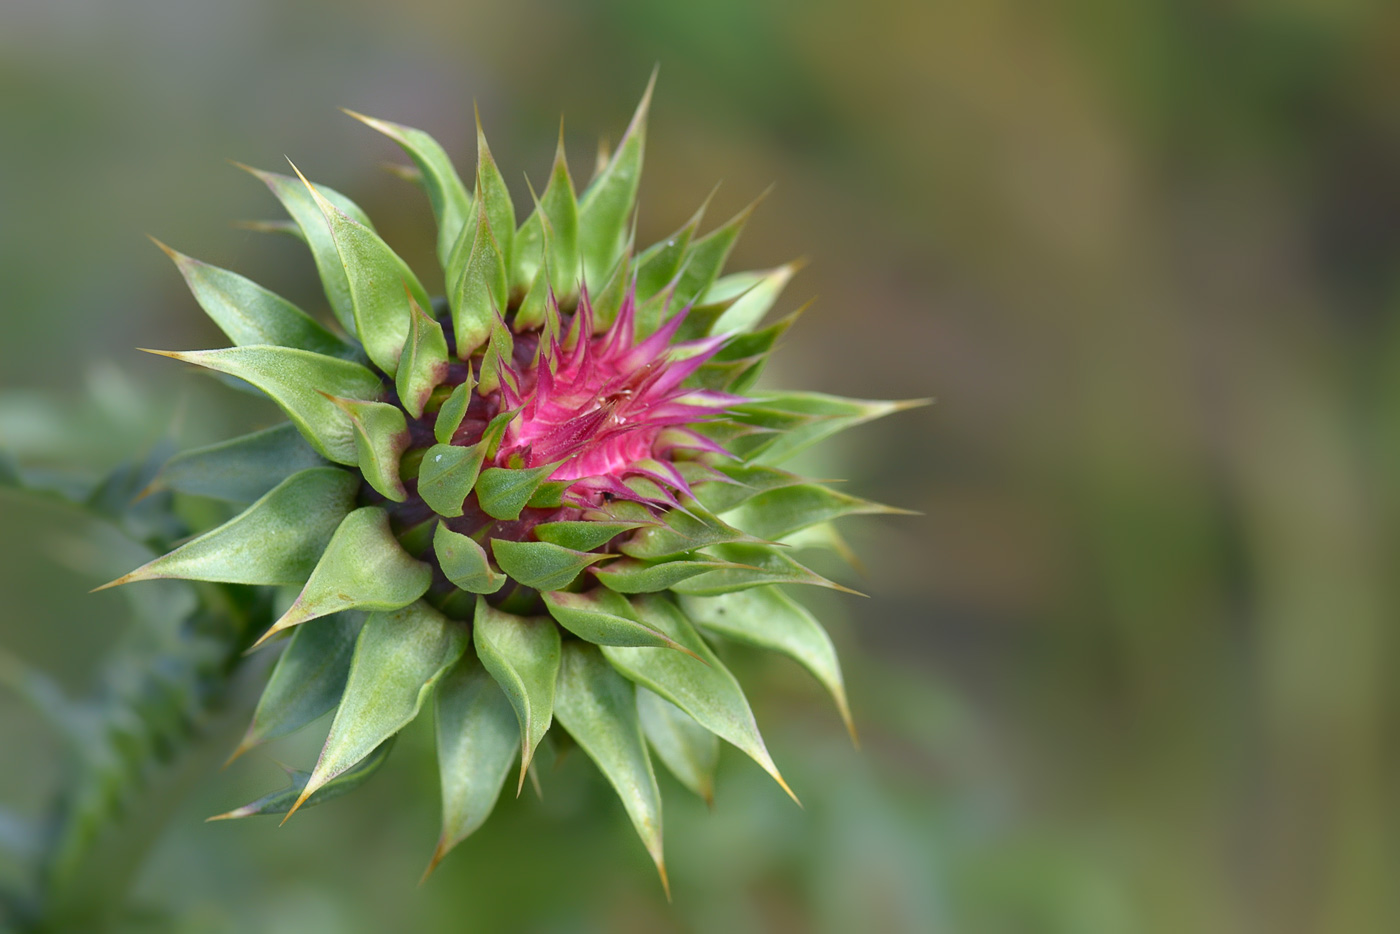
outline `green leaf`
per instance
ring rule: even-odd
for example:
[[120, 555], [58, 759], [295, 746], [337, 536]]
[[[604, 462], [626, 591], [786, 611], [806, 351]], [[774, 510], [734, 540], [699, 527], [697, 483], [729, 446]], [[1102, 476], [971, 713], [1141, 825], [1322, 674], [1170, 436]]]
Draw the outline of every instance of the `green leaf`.
[[297, 348], [336, 357], [351, 358], [357, 355], [356, 349], [334, 335], [296, 306], [247, 278], [182, 254], [152, 238], [176, 265], [199, 304], [226, 335], [237, 345], [278, 345]]
[[338, 614], [296, 629], [278, 661], [262, 694], [248, 729], [230, 761], [256, 745], [293, 733], [336, 707], [342, 695], [357, 635], [364, 620], [357, 614]]
[[437, 745], [442, 793], [443, 829], [428, 872], [454, 847], [481, 826], [492, 811], [521, 742], [516, 716], [509, 702], [480, 662], [468, 652], [458, 665], [444, 677], [436, 694]]
[[[750, 332], [759, 324], [777, 301], [787, 284], [804, 263], [798, 260], [755, 275], [756, 280], [720, 317], [711, 329], [711, 334], [741, 334]], [[705, 301], [710, 301], [710, 297], [706, 296]]]
[[388, 513], [380, 507], [363, 507], [348, 514], [339, 525], [307, 582], [290, 608], [255, 644], [260, 644], [277, 632], [318, 617], [348, 609], [395, 610], [412, 604], [427, 591], [433, 577], [430, 565], [412, 558], [404, 551], [391, 532]]
[[606, 544], [619, 535], [648, 524], [644, 522], [581, 521], [560, 521], [540, 524], [534, 528], [534, 533], [539, 540], [579, 551], [590, 551]]
[[443, 523], [439, 522], [433, 537], [433, 549], [443, 573], [454, 586], [466, 592], [482, 594], [496, 593], [509, 579], [492, 567], [482, 546], [470, 537], [452, 531]]
[[400, 461], [410, 442], [410, 435], [403, 410], [389, 403], [368, 402], [332, 397], [332, 401], [344, 411], [352, 423], [359, 467], [362, 474], [371, 487], [391, 501], [402, 502], [408, 497], [400, 476]]
[[713, 597], [680, 596], [680, 604], [686, 614], [698, 625], [732, 640], [785, 654], [806, 668], [830, 693], [853, 739], [856, 735], [836, 651], [826, 631], [807, 609], [774, 586], [765, 586]]
[[430, 299], [417, 278], [404, 261], [375, 233], [333, 205], [303, 179], [324, 217], [347, 277], [356, 333], [371, 361], [385, 373], [395, 375], [409, 331], [409, 302], [416, 301], [421, 308], [431, 307]]
[[806, 309], [805, 305], [773, 324], [756, 332], [733, 336], [710, 361], [697, 372], [694, 379], [700, 386], [742, 395], [750, 391], [766, 365], [768, 357], [777, 341], [796, 321]]
[[450, 444], [437, 444], [427, 450], [420, 465], [417, 491], [422, 500], [439, 515], [446, 517], [457, 517], [463, 515], [463, 502], [477, 482], [484, 456], [484, 442], [468, 447], [462, 447]]
[[627, 236], [627, 223], [636, 203], [644, 156], [646, 121], [656, 77], [654, 72], [634, 115], [612, 158], [588, 186], [578, 207], [578, 235], [585, 280], [590, 283], [601, 283], [622, 253]]
[[718, 514], [727, 513], [761, 492], [805, 482], [804, 477], [773, 467], [739, 463], [719, 463], [717, 470], [734, 482], [703, 482], [693, 485], [696, 496], [705, 507]]
[[706, 556], [695, 559], [672, 560], [661, 562], [644, 561], [630, 558], [619, 559], [594, 572], [604, 586], [617, 592], [631, 594], [661, 591], [675, 587], [688, 579], [736, 567], [734, 563]]
[[285, 789], [265, 795], [246, 805], [205, 819], [211, 821], [247, 818], [251, 816], [284, 814], [296, 807], [312, 807], [334, 799], [357, 788], [370, 778], [386, 760], [393, 744], [392, 737], [351, 768], [323, 784], [298, 805], [312, 773], [299, 770], [288, 770], [291, 784]]
[[494, 538], [491, 542], [492, 551], [498, 564], [511, 578], [524, 585], [539, 590], [559, 590], [568, 586], [584, 568], [609, 556], [605, 554], [581, 552], [546, 542], [518, 542]]
[[725, 514], [725, 519], [763, 539], [777, 540], [802, 529], [846, 515], [863, 514], [908, 513], [907, 511], [844, 494], [817, 484], [798, 484], [758, 493], [736, 509]]
[[573, 484], [573, 481], [564, 480], [558, 481], [551, 480], [541, 484], [531, 496], [526, 505], [531, 508], [560, 509], [564, 504], [564, 495]]
[[609, 645], [666, 647], [689, 651], [664, 632], [641, 620], [626, 598], [605, 588], [596, 588], [585, 593], [545, 592], [541, 595], [550, 613], [561, 626], [588, 642]]
[[437, 441], [442, 444], [449, 444], [459, 428], [470, 404], [473, 381], [469, 371], [466, 380], [455, 387], [438, 412], [434, 426], [434, 434]]
[[662, 515], [662, 523], [641, 529], [619, 548], [623, 553], [634, 558], [651, 560], [672, 557], [711, 545], [754, 540], [751, 536], [729, 525], [697, 506], [690, 506], [687, 511], [673, 509]]
[[[475, 204], [484, 206], [490, 229], [496, 238], [497, 245], [509, 268], [516, 226], [513, 203], [508, 189], [491, 153], [481, 127], [479, 111], [475, 114], [477, 137], [477, 166], [475, 196]], [[504, 314], [505, 306], [504, 302], [500, 309]]]
[[691, 650], [691, 654], [660, 651], [656, 649], [608, 646], [601, 649], [608, 662], [623, 675], [679, 707], [699, 724], [746, 753], [768, 772], [793, 799], [797, 800], [772, 761], [740, 685], [700, 636], [682, 612], [667, 598], [655, 594], [638, 598], [633, 607], [647, 622]]
[[[551, 308], [558, 308], [554, 303], [554, 294], [551, 289], [551, 266], [547, 261], [539, 267], [512, 320], [512, 325], [515, 331], [520, 332], [535, 330], [543, 331], [548, 322], [548, 313]], [[551, 233], [546, 226], [544, 250], [547, 258], [549, 250]]]
[[451, 621], [423, 603], [415, 602], [394, 612], [370, 614], [357, 640], [345, 690], [327, 739], [309, 780], [288, 815], [296, 810], [315, 790], [349, 769], [414, 719], [437, 681], [463, 654], [470, 640], [466, 625]]
[[512, 705], [518, 718], [522, 752], [518, 791], [522, 787], [535, 749], [552, 723], [555, 689], [560, 663], [561, 642], [558, 630], [553, 620], [547, 617], [520, 617], [490, 607], [484, 597], [478, 597], [473, 628], [473, 638], [478, 657], [500, 686]]
[[663, 885], [667, 885], [662, 844], [661, 799], [639, 722], [633, 686], [609, 666], [596, 647], [570, 641], [564, 644], [555, 701], [555, 716], [613, 786], [660, 873]]
[[400, 145], [411, 158], [421, 173], [421, 179], [437, 220], [439, 229], [438, 256], [445, 269], [452, 248], [470, 212], [470, 199], [449, 157], [440, 144], [424, 131], [370, 117], [348, 110], [347, 114], [386, 135]]
[[449, 264], [447, 273], [457, 356], [466, 361], [490, 336], [493, 324], [506, 312], [508, 301], [506, 256], [496, 230], [490, 223], [487, 202], [479, 199], [474, 223], [464, 229]]
[[810, 526], [798, 532], [787, 534], [779, 542], [795, 550], [820, 549], [833, 552], [855, 571], [865, 574], [863, 564], [850, 546], [831, 521]]
[[719, 738], [678, 707], [643, 687], [636, 687], [638, 713], [643, 731], [651, 747], [671, 772], [682, 784], [713, 806], [714, 780], [719, 758]]
[[674, 281], [681, 269], [685, 254], [691, 243], [708, 204], [702, 205], [685, 225], [668, 237], [645, 250], [637, 259], [635, 264], [636, 278], [636, 298], [638, 302], [644, 302], [659, 293]]
[[494, 518], [508, 521], [517, 519], [533, 494], [560, 464], [554, 463], [534, 468], [516, 469], [496, 467], [488, 468], [482, 471], [475, 487], [480, 506], [486, 513]]
[[929, 400], [883, 401], [852, 399], [811, 392], [757, 393], [754, 403], [734, 407], [733, 411], [740, 415], [751, 410], [763, 410], [807, 416], [805, 423], [770, 439], [757, 454], [763, 464], [778, 464], [825, 438], [859, 424], [897, 412], [929, 404]]
[[334, 462], [355, 466], [358, 460], [351, 420], [327, 396], [374, 401], [382, 395], [383, 385], [379, 377], [359, 364], [298, 349], [268, 346], [250, 346], [215, 350], [186, 352], [148, 351], [245, 380], [264, 392], [283, 410], [320, 455]]
[[164, 465], [153, 484], [155, 488], [237, 502], [252, 502], [294, 473], [327, 463], [306, 442], [293, 424], [284, 423], [277, 426], [227, 441], [177, 454]]
[[742, 229], [763, 196], [759, 197], [722, 226], [693, 242], [687, 251], [684, 267], [673, 301], [673, 307], [678, 309], [698, 302], [717, 277]]
[[[353, 305], [346, 272], [320, 208], [305, 185], [297, 178], [240, 166], [265, 183], [292, 217], [311, 251], [328, 301], [337, 320], [348, 333], [355, 333]], [[317, 185], [320, 195], [368, 229], [375, 229], [365, 212], [343, 195], [324, 185]]]
[[633, 266], [631, 262], [632, 244], [630, 239], [624, 247], [622, 255], [609, 274], [601, 290], [593, 291], [591, 286], [590, 297], [593, 310], [595, 334], [601, 333], [614, 323], [632, 283], [632, 273]]
[[478, 392], [482, 395], [488, 395], [498, 390], [500, 379], [500, 371], [503, 365], [509, 366], [513, 356], [513, 336], [500, 317], [495, 317], [492, 322], [489, 343], [478, 369]]
[[410, 301], [410, 329], [396, 376], [396, 388], [404, 409], [416, 419], [421, 418], [434, 389], [446, 378], [448, 371], [448, 355], [446, 339], [441, 325], [427, 314], [416, 302]]
[[513, 288], [522, 288], [533, 282], [540, 267], [547, 262], [551, 272], [551, 282], [556, 294], [561, 296], [577, 294], [579, 270], [579, 208], [565, 157], [562, 128], [549, 181], [534, 210], [517, 232], [513, 248], [511, 282]]
[[103, 587], [110, 587], [135, 581], [168, 578], [265, 585], [300, 584], [308, 578], [336, 528], [352, 509], [359, 482], [355, 475], [335, 467], [315, 467], [294, 474], [228, 522], [151, 561]]
[[732, 567], [711, 571], [677, 583], [673, 588], [676, 592], [701, 596], [710, 596], [762, 585], [776, 583], [808, 584], [855, 593], [848, 588], [828, 580], [789, 557], [779, 547], [753, 544], [717, 545], [711, 550], [720, 558], [745, 567]]

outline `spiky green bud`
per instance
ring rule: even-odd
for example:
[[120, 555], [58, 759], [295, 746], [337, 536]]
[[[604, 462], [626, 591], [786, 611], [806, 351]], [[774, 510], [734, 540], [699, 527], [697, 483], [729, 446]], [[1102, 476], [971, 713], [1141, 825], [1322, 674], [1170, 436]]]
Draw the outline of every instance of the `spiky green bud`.
[[434, 211], [447, 295], [438, 304], [350, 199], [304, 179], [254, 170], [286, 208], [312, 255], [340, 333], [253, 282], [166, 248], [200, 303], [236, 347], [162, 354], [252, 383], [285, 410], [291, 425], [179, 455], [156, 481], [168, 489], [249, 504], [241, 514], [113, 583], [169, 577], [301, 588], [289, 608], [258, 641], [290, 635], [237, 754], [335, 711], [329, 735], [313, 769], [293, 774], [293, 785], [219, 817], [290, 813], [350, 790], [379, 767], [396, 733], [435, 701], [444, 823], [433, 865], [483, 822], [517, 761], [517, 793], [555, 718], [611, 781], [662, 874], [661, 807], [650, 751], [696, 794], [712, 797], [719, 738], [744, 751], [787, 791], [740, 685], [708, 643], [717, 638], [759, 646], [797, 659], [827, 688], [849, 727], [850, 716], [835, 651], [818, 621], [782, 588], [788, 584], [838, 586], [797, 561], [785, 544], [846, 514], [893, 511], [783, 470], [780, 463], [817, 440], [905, 405], [751, 389], [768, 355], [795, 316], [762, 326], [797, 265], [720, 276], [752, 207], [702, 236], [700, 212], [668, 239], [634, 254], [630, 234], [643, 155], [650, 86], [620, 145], [579, 196], [560, 147], [548, 180], [521, 226], [478, 124], [478, 162], [470, 194], [440, 145], [422, 131], [352, 113], [404, 147]]

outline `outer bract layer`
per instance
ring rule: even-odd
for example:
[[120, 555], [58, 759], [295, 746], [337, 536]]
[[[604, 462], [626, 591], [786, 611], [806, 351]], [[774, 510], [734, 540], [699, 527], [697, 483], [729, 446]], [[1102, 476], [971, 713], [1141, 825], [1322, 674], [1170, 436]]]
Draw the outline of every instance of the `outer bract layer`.
[[482, 133], [470, 192], [439, 145], [420, 130], [354, 115], [402, 145], [434, 210], [447, 296], [434, 301], [352, 200], [306, 179], [255, 170], [292, 218], [262, 226], [299, 237], [311, 251], [335, 324], [322, 322], [250, 280], [167, 249], [199, 302], [235, 346], [168, 355], [249, 382], [285, 410], [289, 424], [177, 456], [158, 480], [169, 489], [245, 505], [232, 519], [113, 583], [170, 577], [296, 588], [289, 609], [263, 637], [290, 635], [238, 753], [335, 711], [328, 738], [312, 771], [294, 773], [292, 786], [222, 815], [287, 814], [353, 789], [380, 766], [398, 730], [435, 703], [444, 823], [432, 865], [483, 822], [518, 760], [517, 793], [555, 718], [611, 782], [662, 874], [661, 811], [651, 753], [687, 787], [710, 799], [720, 739], [740, 748], [787, 789], [764, 744], [743, 691], [707, 642], [718, 637], [787, 654], [812, 671], [850, 724], [837, 658], [821, 624], [783, 589], [793, 584], [839, 587], [795, 560], [792, 545], [846, 548], [830, 523], [845, 514], [892, 511], [782, 470], [784, 459], [838, 431], [908, 405], [753, 389], [768, 354], [795, 316], [762, 325], [795, 267], [722, 275], [722, 266], [750, 211], [699, 237], [700, 214], [662, 242], [636, 253], [630, 234], [642, 159], [649, 90], [621, 142], [579, 197], [560, 147], [545, 190], [521, 224]]

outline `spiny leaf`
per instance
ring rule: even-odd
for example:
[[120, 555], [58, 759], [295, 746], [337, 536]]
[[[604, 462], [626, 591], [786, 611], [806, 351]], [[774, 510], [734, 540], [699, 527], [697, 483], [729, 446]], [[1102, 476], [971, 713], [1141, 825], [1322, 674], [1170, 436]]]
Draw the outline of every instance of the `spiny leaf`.
[[348, 514], [339, 525], [299, 595], [289, 609], [255, 644], [260, 644], [277, 632], [315, 618], [348, 609], [395, 610], [412, 604], [428, 590], [432, 576], [431, 566], [410, 557], [397, 542], [390, 529], [388, 513], [380, 507], [363, 507]]
[[493, 554], [501, 568], [515, 581], [541, 591], [559, 590], [569, 585], [583, 569], [609, 556], [605, 554], [577, 551], [547, 542], [518, 542], [502, 539], [492, 539], [491, 544]]
[[252, 816], [285, 814], [295, 807], [312, 807], [334, 799], [359, 787], [375, 773], [387, 758], [394, 742], [392, 737], [351, 768], [323, 784], [298, 806], [311, 773], [298, 770], [289, 770], [290, 785], [285, 789], [265, 795], [244, 806], [207, 818], [207, 822], [244, 818]]
[[408, 497], [399, 473], [400, 460], [410, 441], [406, 418], [402, 409], [389, 403], [368, 402], [332, 397], [332, 401], [344, 411], [352, 423], [360, 472], [372, 488], [391, 501], [402, 502]]
[[708, 556], [702, 555], [696, 558], [656, 562], [627, 558], [619, 559], [593, 572], [606, 587], [617, 592], [630, 594], [662, 591], [676, 587], [688, 579], [738, 567], [732, 562]]
[[336, 357], [353, 358], [357, 352], [353, 347], [334, 335], [293, 304], [243, 276], [189, 257], [152, 238], [176, 265], [199, 304], [226, 335], [237, 345], [278, 345], [297, 348]]
[[[551, 283], [551, 267], [548, 258], [552, 233], [546, 221], [544, 236], [544, 252], [547, 260], [539, 267], [512, 320], [514, 331], [523, 332], [534, 330], [543, 331], [549, 323], [548, 313], [551, 307], [555, 308], [557, 315], [557, 304], [551, 306], [553, 295]], [[548, 346], [541, 333], [542, 346]]]
[[487, 604], [484, 597], [478, 597], [473, 628], [473, 638], [478, 657], [500, 686], [514, 708], [519, 722], [522, 754], [518, 791], [522, 786], [535, 749], [552, 722], [555, 688], [560, 662], [560, 636], [553, 620], [547, 617], [522, 617], [500, 611]]
[[495, 518], [508, 521], [517, 519], [535, 491], [559, 465], [555, 463], [533, 468], [514, 469], [497, 467], [488, 468], [482, 471], [476, 485], [476, 491], [481, 508], [489, 515]]
[[478, 157], [476, 177], [475, 204], [484, 207], [490, 228], [496, 239], [497, 245], [509, 268], [516, 226], [513, 203], [507, 187], [487, 144], [481, 125], [479, 112], [475, 112]]
[[636, 689], [638, 712], [643, 731], [652, 749], [680, 782], [712, 806], [714, 794], [714, 779], [719, 757], [719, 738], [678, 707], [639, 685]]
[[484, 442], [468, 447], [445, 444], [435, 445], [427, 450], [419, 467], [418, 482], [418, 494], [433, 511], [444, 517], [462, 516], [464, 500], [476, 483], [484, 457]]
[[626, 598], [605, 588], [596, 588], [584, 593], [546, 592], [541, 595], [550, 613], [561, 626], [588, 642], [611, 645], [666, 647], [689, 651], [664, 632], [641, 620]]
[[688, 616], [699, 625], [732, 640], [779, 652], [792, 658], [810, 671], [831, 695], [854, 741], [856, 735], [848, 704], [837, 654], [826, 631], [807, 609], [773, 585], [710, 597], [680, 596], [680, 605]]
[[[328, 301], [337, 320], [348, 333], [355, 333], [353, 305], [347, 275], [321, 210], [305, 185], [296, 178], [239, 165], [265, 183], [294, 220], [311, 251]], [[340, 210], [370, 230], [374, 229], [368, 215], [348, 198], [324, 185], [317, 185], [318, 192]]]
[[623, 553], [634, 558], [651, 560], [671, 557], [711, 545], [755, 540], [751, 536], [708, 513], [697, 506], [691, 506], [685, 511], [673, 509], [662, 515], [662, 523], [640, 530], [619, 548]]
[[516, 716], [508, 700], [483, 665], [469, 652], [456, 667], [443, 678], [436, 694], [437, 745], [442, 793], [443, 826], [439, 842], [427, 872], [431, 872], [446, 853], [481, 826], [492, 811], [521, 742]]
[[578, 235], [585, 280], [590, 283], [601, 283], [622, 252], [627, 235], [627, 221], [635, 206], [644, 156], [646, 121], [656, 78], [654, 71], [632, 120], [612, 157], [587, 188], [578, 207]]
[[613, 785], [668, 889], [662, 845], [661, 799], [637, 715], [634, 691], [631, 684], [610, 667], [595, 646], [570, 641], [564, 644], [555, 702], [555, 716]]
[[[579, 208], [565, 157], [561, 125], [561, 133], [549, 181], [534, 210], [516, 234], [513, 250], [511, 283], [513, 287], [522, 287], [533, 282], [540, 266], [546, 262], [545, 247], [549, 246], [547, 259], [551, 272], [551, 284], [558, 295], [577, 294], [579, 270]], [[546, 244], [546, 223], [549, 229], [549, 238]]]
[[344, 693], [326, 742], [309, 780], [289, 813], [288, 817], [318, 788], [350, 768], [414, 719], [436, 682], [462, 656], [470, 639], [465, 625], [450, 620], [418, 601], [395, 611], [372, 613], [359, 634]]
[[720, 227], [692, 243], [687, 251], [683, 270], [673, 301], [673, 308], [680, 308], [696, 303], [714, 282], [739, 234], [766, 192]]
[[781, 549], [773, 546], [747, 544], [717, 545], [712, 550], [718, 558], [742, 566], [715, 570], [686, 579], [672, 586], [676, 592], [701, 596], [710, 596], [765, 584], [782, 583], [807, 584], [856, 593], [817, 574], [786, 555]]
[[633, 283], [631, 255], [633, 242], [629, 239], [623, 250], [622, 255], [609, 273], [601, 290], [590, 285], [590, 298], [593, 310], [595, 334], [600, 333], [614, 323], [626, 296]]
[[228, 522], [151, 561], [104, 587], [151, 579], [169, 578], [267, 585], [300, 584], [308, 578], [337, 526], [352, 509], [359, 480], [352, 474], [335, 467], [315, 467], [294, 474]]
[[324, 217], [347, 277], [356, 333], [371, 361], [385, 373], [395, 375], [409, 330], [409, 297], [423, 308], [432, 306], [429, 297], [410, 268], [377, 234], [334, 206], [303, 178]]
[[535, 527], [533, 531], [539, 540], [579, 551], [589, 551], [602, 546], [619, 535], [648, 524], [644, 521], [630, 522], [571, 520], [544, 523]]
[[733, 336], [710, 361], [697, 372], [694, 379], [701, 387], [742, 395], [749, 393], [766, 366], [770, 354], [776, 342], [795, 322], [806, 309], [805, 305], [771, 325], [758, 331]]
[[439, 565], [450, 582], [462, 591], [481, 594], [496, 593], [509, 578], [493, 568], [483, 547], [470, 537], [452, 531], [443, 523], [439, 522], [434, 533], [433, 546]]
[[491, 225], [488, 204], [484, 199], [478, 199], [474, 222], [464, 227], [447, 269], [448, 287], [457, 353], [460, 359], [467, 360], [490, 336], [493, 323], [506, 311], [508, 299], [506, 255], [501, 245], [498, 231]]
[[294, 732], [335, 708], [343, 692], [356, 639], [363, 620], [358, 614], [336, 614], [297, 629], [280, 657], [262, 694], [248, 729], [229, 761], [256, 745]]
[[496, 316], [492, 319], [489, 343], [478, 369], [478, 392], [483, 395], [488, 395], [496, 391], [499, 386], [501, 368], [510, 364], [512, 360], [514, 341], [510, 330], [504, 323], [500, 317]]
[[449, 444], [459, 428], [470, 404], [473, 379], [469, 371], [465, 381], [454, 388], [439, 410], [434, 423], [434, 437], [440, 444]]
[[470, 199], [449, 157], [440, 144], [424, 131], [366, 116], [346, 109], [347, 114], [384, 134], [399, 144], [412, 159], [421, 174], [421, 180], [438, 222], [439, 231], [438, 256], [445, 269], [452, 248], [469, 214]]
[[427, 314], [416, 302], [410, 299], [410, 329], [396, 376], [396, 388], [404, 409], [416, 419], [421, 418], [427, 402], [435, 388], [446, 378], [448, 367], [447, 343], [441, 325]]
[[698, 499], [709, 509], [718, 514], [723, 514], [735, 508], [761, 492], [801, 483], [805, 480], [798, 475], [777, 468], [736, 462], [718, 464], [716, 468], [724, 477], [728, 477], [732, 482], [715, 481], [696, 484], [694, 488]]
[[745, 412], [762, 410], [808, 417], [805, 423], [771, 438], [755, 455], [759, 462], [770, 465], [780, 463], [825, 438], [859, 424], [897, 412], [929, 404], [930, 400], [882, 401], [851, 399], [813, 392], [757, 393], [753, 403], [735, 406], [733, 412], [741, 417]]
[[359, 364], [298, 349], [269, 346], [249, 346], [215, 350], [183, 352], [146, 351], [206, 368], [245, 380], [264, 392], [278, 404], [320, 455], [334, 462], [354, 466], [358, 461], [351, 421], [327, 396], [374, 401], [382, 395], [383, 385], [377, 375]]
[[634, 608], [643, 619], [692, 651], [692, 655], [641, 648], [607, 646], [602, 649], [604, 657], [619, 672], [679, 707], [707, 729], [746, 753], [771, 775], [788, 794], [797, 800], [772, 761], [760, 734], [749, 705], [738, 682], [694, 629], [681, 611], [667, 597], [647, 594], [634, 602]]
[[807, 527], [850, 514], [910, 514], [906, 511], [838, 492], [817, 484], [798, 484], [758, 493], [736, 509], [724, 515], [728, 521], [761, 538], [775, 541]]
[[236, 502], [252, 502], [294, 473], [327, 463], [306, 442], [293, 424], [283, 424], [227, 441], [177, 454], [163, 466], [152, 486], [156, 488]]
[[[804, 263], [799, 261], [786, 264], [764, 272], [738, 274], [753, 277], [753, 281], [735, 301], [725, 311], [711, 328], [711, 334], [740, 334], [752, 331], [762, 320], [778, 299], [787, 284]], [[712, 301], [708, 293], [703, 300]]]
[[708, 198], [684, 226], [663, 240], [650, 247], [638, 256], [635, 264], [636, 276], [636, 300], [643, 302], [660, 292], [675, 280], [681, 269], [685, 254], [691, 243], [708, 204]]

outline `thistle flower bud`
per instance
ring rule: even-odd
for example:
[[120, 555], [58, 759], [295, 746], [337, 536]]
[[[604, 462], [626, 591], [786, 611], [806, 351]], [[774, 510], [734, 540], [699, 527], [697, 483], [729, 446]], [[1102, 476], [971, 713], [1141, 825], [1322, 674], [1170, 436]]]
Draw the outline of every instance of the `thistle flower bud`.
[[629, 233], [642, 163], [650, 86], [624, 137], [579, 196], [560, 147], [546, 187], [521, 225], [478, 123], [477, 165], [470, 192], [441, 147], [422, 131], [353, 114], [403, 147], [434, 210], [447, 295], [436, 302], [352, 200], [304, 178], [254, 170], [292, 217], [267, 229], [293, 229], [311, 251], [337, 329], [241, 276], [167, 249], [199, 303], [235, 345], [226, 349], [159, 353], [251, 383], [282, 408], [289, 424], [177, 456], [158, 479], [166, 488], [248, 504], [237, 516], [112, 583], [171, 578], [300, 588], [289, 608], [259, 640], [289, 636], [237, 754], [335, 711], [329, 735], [312, 771], [293, 773], [293, 785], [218, 817], [291, 813], [354, 788], [379, 767], [398, 731], [435, 703], [444, 823], [432, 864], [482, 824], [512, 771], [518, 794], [537, 748], [557, 720], [611, 782], [663, 877], [661, 804], [652, 766], [653, 751], [686, 787], [710, 799], [720, 739], [740, 748], [791, 794], [767, 750], [741, 686], [709, 645], [716, 638], [754, 645], [793, 657], [825, 686], [851, 725], [836, 652], [818, 621], [782, 588], [793, 584], [842, 588], [796, 561], [784, 542], [847, 514], [895, 511], [787, 472], [779, 464], [813, 442], [908, 404], [753, 389], [768, 355], [794, 318], [761, 325], [796, 266], [728, 275], [720, 272], [750, 210], [699, 237], [700, 214], [667, 239], [637, 253]]

